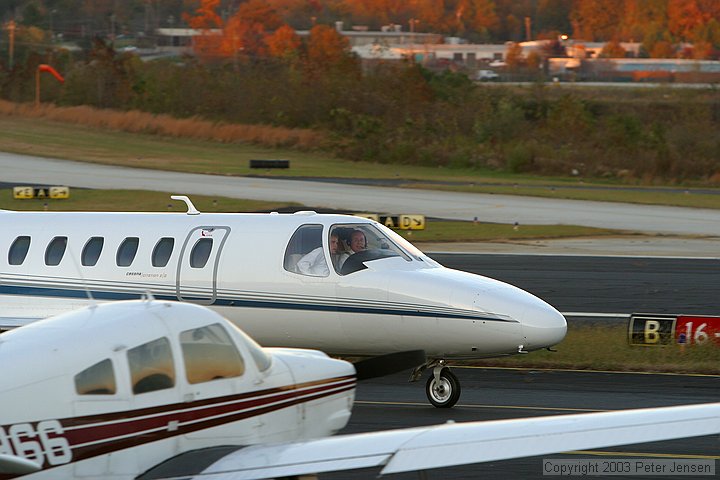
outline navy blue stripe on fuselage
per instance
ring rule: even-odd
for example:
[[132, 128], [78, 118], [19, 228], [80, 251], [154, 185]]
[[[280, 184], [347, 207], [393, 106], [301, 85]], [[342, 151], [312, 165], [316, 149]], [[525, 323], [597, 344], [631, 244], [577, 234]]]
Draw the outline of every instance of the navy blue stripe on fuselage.
[[[477, 320], [510, 323], [517, 323], [517, 321], [480, 315], [443, 313], [410, 309], [390, 308], [344, 305], [336, 305], [313, 303], [294, 303], [277, 301], [216, 298], [212, 305], [218, 306], [291, 310], [369, 314], [400, 315], [414, 317], [472, 320]], [[13, 295], [39, 297], [68, 298], [87, 298], [89, 293], [95, 300], [127, 300], [139, 298], [142, 292], [113, 292], [98, 290], [88, 290], [26, 286], [0, 285], [0, 295]], [[167, 300], [176, 301], [180, 299], [174, 295], [152, 293], [157, 300]], [[183, 300], [188, 300], [190, 296], [184, 296]], [[202, 300], [203, 296], [196, 299]]]

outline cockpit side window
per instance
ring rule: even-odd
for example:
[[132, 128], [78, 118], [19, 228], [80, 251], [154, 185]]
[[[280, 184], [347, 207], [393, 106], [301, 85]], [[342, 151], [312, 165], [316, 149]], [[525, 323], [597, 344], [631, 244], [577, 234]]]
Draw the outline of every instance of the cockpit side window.
[[77, 374], [74, 378], [76, 392], [80, 395], [111, 395], [116, 393], [116, 382], [112, 363], [109, 358], [97, 363]]
[[175, 387], [175, 369], [169, 340], [163, 337], [128, 350], [127, 355], [131, 378], [133, 393], [140, 394]]
[[411, 256], [386, 235], [383, 231], [372, 224], [365, 223], [361, 224], [343, 224], [333, 225], [330, 231], [330, 235], [337, 235], [339, 242], [338, 255], [332, 260], [336, 270], [340, 275], [347, 275], [366, 268], [365, 262], [390, 257], [400, 257], [407, 261], [412, 261]]
[[235, 345], [225, 329], [219, 323], [186, 331], [180, 333], [180, 342], [183, 354], [187, 379], [190, 384], [202, 383], [218, 379], [242, 376], [245, 370], [245, 364]]
[[284, 259], [284, 267], [287, 271], [309, 276], [324, 277], [329, 276], [329, 270], [324, 249], [322, 245], [322, 239], [323, 225], [307, 224], [299, 227], [292, 236], [287, 246]]

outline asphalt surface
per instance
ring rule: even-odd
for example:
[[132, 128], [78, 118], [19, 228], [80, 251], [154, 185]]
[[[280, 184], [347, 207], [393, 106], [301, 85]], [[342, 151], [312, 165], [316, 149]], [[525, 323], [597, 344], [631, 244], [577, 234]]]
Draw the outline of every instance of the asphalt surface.
[[478, 219], [485, 222], [531, 224], [569, 224], [643, 232], [671, 234], [720, 236], [720, 214], [717, 210], [538, 198], [515, 196], [461, 193], [313, 182], [301, 180], [278, 180], [169, 172], [56, 160], [0, 152], [0, 181], [9, 182], [111, 189], [139, 189], [189, 194], [216, 195], [230, 197], [285, 202], [296, 202], [317, 207], [342, 208], [352, 211], [364, 210], [370, 212], [402, 214], [420, 213], [429, 217], [464, 220]]
[[539, 255], [485, 254], [468, 254], [438, 253], [430, 255], [447, 267], [487, 276], [515, 285], [540, 297], [562, 312], [617, 313], [623, 314], [640, 313], [660, 313], [720, 315], [720, 258], [681, 258]]
[[[716, 402], [720, 399], [720, 376], [683, 376], [640, 374], [499, 369], [454, 368], [463, 388], [460, 402], [452, 409], [437, 409], [428, 405], [424, 392], [424, 382], [407, 383], [408, 373], [362, 382], [358, 388], [353, 417], [342, 433], [353, 433], [438, 424], [451, 420], [459, 422], [493, 420], [610, 410]], [[585, 452], [566, 453], [432, 470], [426, 473], [428, 479], [527, 478], [542, 478], [542, 458], [577, 460], [582, 458], [667, 459], [693, 455], [702, 459], [720, 459], [720, 443], [716, 435], [687, 439], [613, 447]], [[375, 478], [376, 470], [366, 469], [353, 472], [339, 472], [321, 475], [320, 479], [360, 479]], [[396, 479], [418, 479], [418, 474], [403, 474], [386, 477]]]

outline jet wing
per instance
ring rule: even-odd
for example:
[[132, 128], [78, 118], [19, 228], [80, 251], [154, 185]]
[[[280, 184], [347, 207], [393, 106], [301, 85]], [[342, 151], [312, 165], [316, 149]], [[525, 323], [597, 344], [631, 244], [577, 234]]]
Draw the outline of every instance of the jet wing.
[[34, 318], [20, 317], [6, 317], [0, 316], [0, 331], [6, 330], [23, 326], [41, 319], [41, 317]]
[[382, 467], [380, 475], [556, 453], [567, 451], [667, 440], [720, 433], [720, 403], [707, 404], [518, 419], [486, 422], [452, 423], [438, 426], [339, 436], [299, 443], [251, 446], [231, 453], [206, 468], [198, 478], [264, 479], [361, 468]]

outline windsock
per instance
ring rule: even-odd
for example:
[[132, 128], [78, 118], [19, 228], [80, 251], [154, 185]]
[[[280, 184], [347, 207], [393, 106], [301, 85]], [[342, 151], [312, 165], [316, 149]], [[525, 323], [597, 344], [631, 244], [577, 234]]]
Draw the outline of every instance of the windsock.
[[38, 71], [41, 72], [48, 72], [54, 76], [60, 83], [64, 83], [64, 79], [54, 68], [49, 65], [45, 64], [40, 64], [38, 67]]

